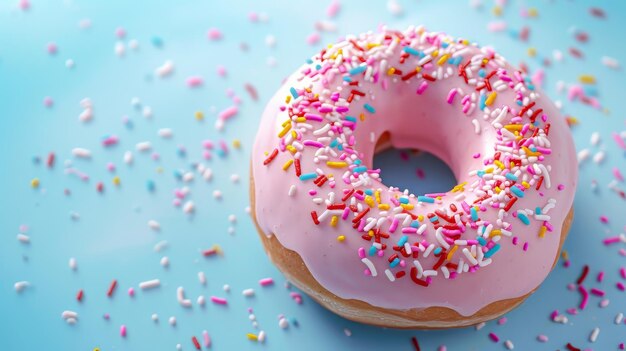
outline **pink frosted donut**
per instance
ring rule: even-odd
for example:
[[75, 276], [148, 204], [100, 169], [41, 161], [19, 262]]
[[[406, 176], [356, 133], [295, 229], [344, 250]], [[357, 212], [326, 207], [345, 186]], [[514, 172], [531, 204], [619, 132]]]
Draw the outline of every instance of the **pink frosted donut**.
[[[493, 49], [412, 26], [405, 31], [384, 30], [350, 37], [321, 51], [289, 77], [268, 104], [261, 121], [252, 156], [252, 212], [270, 257], [292, 282], [328, 308], [345, 317], [362, 322], [393, 327], [415, 327], [432, 328], [468, 325], [497, 317], [521, 303], [542, 282], [552, 268], [569, 225], [577, 177], [575, 149], [565, 120], [549, 99], [543, 95], [524, 73], [514, 69]], [[372, 169], [373, 155], [383, 141], [397, 148], [413, 148], [427, 151], [447, 162], [459, 184], [447, 192], [415, 195], [384, 183], [384, 170]]]

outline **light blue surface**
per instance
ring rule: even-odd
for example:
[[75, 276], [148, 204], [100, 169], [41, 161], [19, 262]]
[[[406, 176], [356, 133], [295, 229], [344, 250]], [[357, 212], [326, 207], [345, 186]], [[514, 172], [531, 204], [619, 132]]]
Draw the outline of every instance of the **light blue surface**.
[[[518, 16], [524, 2], [506, 5], [503, 18], [513, 30], [527, 24], [531, 29], [529, 44], [512, 39], [507, 33], [488, 33], [486, 24], [494, 19], [489, 2], [479, 10], [471, 9], [467, 2], [401, 1], [406, 13], [397, 18], [387, 12], [385, 2], [343, 1], [335, 33], [323, 34], [321, 43], [312, 48], [304, 42], [318, 20], [325, 19], [325, 5], [281, 1], [34, 1], [29, 12], [18, 11], [16, 1], [0, 2], [0, 195], [0, 350], [174, 350], [177, 343], [192, 351], [191, 336], [208, 329], [215, 350], [345, 350], [411, 350], [410, 336], [418, 337], [422, 350], [434, 350], [445, 343], [449, 350], [503, 350], [502, 340], [512, 339], [516, 350], [564, 350], [568, 340], [578, 347], [615, 351], [619, 342], [626, 342], [626, 325], [613, 325], [615, 314], [626, 311], [626, 293], [616, 290], [619, 266], [626, 266], [626, 258], [617, 254], [624, 244], [603, 247], [600, 239], [624, 231], [626, 202], [607, 188], [614, 166], [626, 173], [626, 154], [611, 140], [611, 132], [624, 130], [624, 70], [613, 71], [600, 64], [600, 56], [608, 55], [626, 63], [623, 39], [626, 3], [617, 0], [599, 4], [609, 16], [604, 22], [587, 14], [592, 2], [552, 1], [532, 2], [539, 9], [539, 18], [525, 19]], [[526, 304], [507, 315], [509, 321], [502, 327], [491, 321], [481, 332], [469, 329], [438, 331], [395, 331], [360, 325], [335, 316], [306, 297], [300, 306], [290, 298], [282, 277], [265, 256], [255, 230], [244, 209], [248, 204], [247, 178], [252, 141], [263, 106], [283, 78], [324, 45], [343, 35], [376, 28], [381, 22], [399, 28], [422, 23], [432, 30], [441, 30], [494, 46], [514, 64], [524, 61], [535, 70], [556, 48], [565, 53], [565, 60], [546, 69], [545, 92], [564, 103], [564, 113], [578, 117], [581, 123], [572, 130], [579, 149], [606, 150], [607, 158], [601, 166], [589, 161], [581, 167], [575, 222], [565, 247], [570, 254], [572, 266], [566, 270], [561, 263]], [[201, 140], [242, 140], [243, 148], [206, 162], [215, 172], [210, 184], [198, 178], [190, 186], [197, 211], [191, 218], [171, 205], [173, 189], [182, 185], [172, 174], [177, 169], [191, 169], [191, 162], [201, 160]], [[589, 307], [565, 325], [550, 322], [549, 313], [579, 305], [579, 293], [567, 291], [566, 284], [575, 281], [584, 263], [590, 265], [589, 287], [597, 286], [594, 275], [605, 269], [607, 278], [601, 285], [611, 302], [607, 308], [598, 308], [599, 298], [592, 296]], [[575, 82], [580, 74], [595, 74], [601, 103], [611, 112], [606, 114], [579, 103], [571, 103], [555, 91], [556, 81]], [[228, 122], [224, 132], [216, 132], [211, 105], [218, 111], [231, 105], [224, 91], [231, 87], [243, 100], [238, 116]], [[194, 303], [198, 294], [228, 297], [228, 306], [182, 308], [176, 301], [176, 287], [183, 286]], [[146, 140], [151, 141], [160, 161], [136, 153], [133, 167], [122, 163], [123, 152]], [[113, 53], [118, 25], [128, 30], [127, 40], [138, 39], [140, 47], [120, 58]], [[253, 331], [246, 308], [253, 307], [259, 323], [268, 336], [265, 344], [250, 342], [244, 335]], [[94, 102], [94, 120], [85, 126], [78, 121], [79, 101], [87, 96]], [[125, 290], [153, 277], [161, 279], [163, 286], [153, 291], [140, 291], [130, 299]], [[153, 77], [154, 69], [169, 58], [175, 63], [175, 74], [166, 80]], [[65, 159], [91, 176], [88, 183], [63, 173]], [[49, 151], [57, 153], [57, 165], [51, 170], [32, 161], [36, 155], [44, 160]], [[223, 257], [203, 258], [198, 251], [219, 243], [225, 252]], [[94, 151], [90, 161], [72, 159], [71, 148], [84, 147]], [[577, 44], [570, 32], [572, 25], [590, 33], [588, 44]], [[155, 112], [149, 120], [129, 103], [134, 96]], [[299, 326], [281, 330], [277, 323], [279, 313], [297, 319]], [[27, 224], [32, 243], [24, 246], [15, 239], [20, 225]], [[206, 83], [200, 89], [187, 89], [185, 79], [193, 74], [203, 77]], [[106, 134], [115, 134], [122, 140], [118, 146], [104, 149], [99, 142]], [[60, 318], [63, 310], [77, 310], [79, 322], [71, 327]], [[115, 188], [105, 164], [115, 162], [122, 186]], [[211, 26], [223, 30], [224, 40], [208, 42], [205, 34]], [[268, 23], [250, 23], [246, 16], [253, 11], [269, 15]], [[260, 100], [253, 103], [243, 88], [248, 81], [258, 89]], [[156, 131], [167, 126], [175, 131], [172, 140], [157, 138]], [[13, 289], [14, 282], [27, 279], [32, 285], [19, 295]], [[571, 46], [579, 47], [585, 54], [584, 60], [573, 59], [566, 51]], [[112, 300], [104, 295], [112, 278], [120, 282]], [[589, 344], [588, 335], [595, 326], [602, 328], [597, 343]], [[259, 278], [274, 277], [276, 285], [265, 288], [258, 287]], [[57, 42], [60, 51], [53, 57], [46, 53], [47, 42]], [[154, 233], [146, 224], [151, 218], [160, 222], [163, 230]], [[209, 279], [206, 288], [198, 284], [197, 271], [204, 271]], [[588, 137], [597, 130], [603, 142], [591, 147]], [[152, 246], [165, 239], [170, 247], [156, 254]], [[244, 288], [254, 288], [257, 296], [249, 300], [240, 295]], [[216, 76], [216, 65], [224, 65], [228, 71], [227, 79]], [[90, 29], [79, 29], [78, 22], [86, 17], [94, 23]], [[274, 49], [265, 46], [265, 37], [274, 34], [277, 44]], [[68, 268], [68, 258], [76, 257], [79, 269], [74, 273]], [[159, 263], [163, 254], [169, 257], [172, 266], [164, 270]], [[42, 181], [39, 190], [30, 189], [30, 180], [36, 176]], [[187, 158], [176, 156], [177, 145], [187, 146]], [[486, 334], [493, 331], [501, 337], [501, 343], [492, 343]], [[206, 118], [203, 124], [194, 119], [194, 111], [204, 111]], [[529, 58], [525, 52], [529, 46], [536, 48], [539, 58]], [[56, 101], [50, 110], [41, 103], [47, 95]], [[85, 300], [78, 305], [74, 294], [84, 288]], [[105, 192], [99, 195], [94, 188], [99, 180], [105, 183]], [[121, 121], [126, 114], [135, 126], [128, 130]], [[551, 340], [541, 345], [535, 339], [542, 332]], [[125, 323], [129, 336], [121, 339], [118, 328]], [[157, 191], [149, 193], [145, 181], [154, 180]], [[216, 201], [211, 193], [221, 188], [224, 200]], [[156, 36], [164, 42], [160, 50], [150, 43]], [[179, 322], [173, 329], [166, 321], [175, 315]], [[73, 69], [64, 68], [66, 58], [76, 61]], [[229, 180], [234, 172], [242, 177], [238, 185]], [[268, 68], [267, 57], [275, 57], [277, 66]], [[151, 313], [159, 314], [160, 323], [151, 322]], [[589, 187], [594, 179], [599, 184], [596, 193]], [[237, 215], [237, 224], [230, 224], [228, 215]], [[609, 224], [600, 224], [600, 215], [608, 216]], [[232, 286], [229, 295], [222, 290], [224, 283]], [[239, 43], [247, 43], [249, 51], [241, 52]], [[72, 211], [80, 214], [80, 220], [71, 220]]]

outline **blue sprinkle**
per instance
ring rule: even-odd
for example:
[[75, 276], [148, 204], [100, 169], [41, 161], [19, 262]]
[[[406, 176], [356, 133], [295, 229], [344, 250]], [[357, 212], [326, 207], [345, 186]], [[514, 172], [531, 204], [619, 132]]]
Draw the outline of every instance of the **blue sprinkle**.
[[308, 64], [312, 64], [313, 62], [313, 60], [309, 58], [309, 60], [308, 58], [305, 62]]
[[523, 198], [525, 193], [518, 188], [519, 187], [513, 186], [509, 188], [511, 192], [519, 198]]
[[371, 246], [369, 249], [369, 252], [368, 252], [370, 256], [373, 256], [375, 253], [376, 255], [377, 249], [375, 246]]
[[290, 90], [291, 94], [293, 97], [295, 99], [299, 97], [299, 95], [297, 91], [294, 87], [291, 87]]
[[403, 49], [403, 51], [409, 54], [413, 55], [420, 56], [420, 52], [417, 50], [413, 48], [406, 46]]
[[351, 82], [352, 80], [349, 76], [345, 76], [344, 75], [343, 80], [347, 82]]
[[355, 165], [359, 165], [363, 162], [359, 159], [358, 159], [353, 162]]
[[439, 220], [438, 216], [434, 216], [430, 218], [431, 223], [437, 222]]
[[368, 112], [372, 113], [375, 113], [375, 108], [370, 105], [366, 103], [365, 105], [364, 103], [364, 107]]
[[338, 141], [337, 139], [336, 139], [332, 141], [329, 146], [332, 148], [334, 148], [336, 145], [337, 147]]
[[538, 205], [535, 210], [535, 212], [537, 215], [541, 214], [541, 209]]
[[290, 320], [292, 325], [296, 326], [294, 327], [299, 327], [299, 322], [293, 317], [291, 317]]
[[358, 173], [362, 173], [366, 171], [367, 171], [367, 167], [365, 166], [362, 166], [354, 168], [353, 172]]
[[435, 199], [430, 197], [424, 196], [418, 196], [418, 201], [423, 202], [430, 203], [434, 203], [435, 201]]
[[398, 242], [398, 246], [404, 246], [404, 245], [408, 240], [408, 236], [404, 235], [405, 236], [402, 236]]
[[337, 148], [339, 151], [343, 151], [344, 150], [343, 145], [344, 144], [339, 144], [337, 147]]
[[505, 177], [510, 180], [515, 181], [517, 181], [518, 177], [514, 174], [509, 172], [510, 173], [507, 173]]
[[349, 72], [350, 75], [356, 75], [363, 72], [367, 69], [367, 67], [366, 65], [362, 65], [351, 69]]
[[481, 236], [478, 236], [476, 240], [483, 246], [487, 245], [487, 243], [485, 239]]
[[371, 189], [367, 189], [363, 192], [366, 192], [364, 193], [371, 196], [372, 194], [373, 196], [373, 190]]
[[351, 116], [346, 116], [345, 119], [349, 121], [354, 122], [355, 122], [356, 124], [357, 120], [355, 117]]
[[450, 45], [448, 43], [444, 42], [442, 43], [441, 44], [442, 48], [446, 48]]
[[486, 75], [486, 73], [484, 69], [480, 69], [478, 73], [478, 75], [482, 78], [484, 78]]
[[408, 204], [409, 203], [409, 199], [405, 197], [401, 197], [398, 199], [400, 203], [404, 204]]
[[485, 171], [481, 170], [479, 170], [478, 172], [477, 170], [477, 175], [482, 178], [485, 174]]
[[397, 266], [400, 263], [400, 259], [399, 258], [395, 258], [390, 264], [390, 267], [393, 268]]
[[485, 256], [483, 257], [488, 258], [492, 256], [500, 249], [500, 245], [498, 244], [496, 244], [488, 251], [483, 255]]
[[487, 97], [485, 94], [481, 94], [480, 96], [479, 103], [480, 110], [484, 110], [485, 106], [486, 106], [485, 102]]
[[516, 103], [520, 106], [522, 106], [522, 101], [521, 100], [517, 100]]
[[317, 178], [317, 174], [315, 173], [308, 173], [300, 175], [300, 180], [304, 181]]
[[146, 183], [146, 187], [149, 192], [154, 192], [155, 188], [156, 188], [155, 183], [153, 180], [148, 180]]
[[181, 180], [182, 178], [182, 172], [179, 170], [174, 170], [173, 173], [174, 177], [178, 180]]
[[530, 221], [528, 217], [523, 213], [521, 213], [521, 212], [517, 214], [518, 218], [526, 225], [530, 225]]
[[322, 67], [322, 66], [318, 64], [318, 65], [315, 66], [316, 70], [320, 70]]
[[433, 250], [434, 255], [437, 255], [441, 253], [442, 249], [441, 247], [438, 247]]
[[473, 207], [470, 208], [471, 216], [471, 217], [474, 222], [478, 220], [478, 217], [476, 209]]
[[410, 226], [414, 228], [418, 228], [420, 225], [419, 221], [415, 220], [413, 220], [410, 225]]
[[154, 47], [161, 48], [163, 45], [163, 41], [160, 37], [154, 36], [156, 37], [152, 37], [151, 41]]

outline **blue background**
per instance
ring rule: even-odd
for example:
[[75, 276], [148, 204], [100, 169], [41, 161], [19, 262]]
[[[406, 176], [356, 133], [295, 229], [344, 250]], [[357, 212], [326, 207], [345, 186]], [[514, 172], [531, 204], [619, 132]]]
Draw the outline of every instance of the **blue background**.
[[[304, 39], [314, 31], [314, 21], [326, 19], [327, 0], [316, 6], [314, 2], [272, 1], [33, 1], [29, 11], [20, 11], [16, 1], [0, 2], [0, 302], [0, 349], [11, 350], [173, 350], [179, 342], [185, 351], [194, 349], [190, 337], [208, 329], [215, 350], [298, 349], [412, 350], [410, 338], [415, 335], [424, 351], [446, 344], [449, 350], [503, 350], [502, 340], [510, 339], [518, 350], [563, 350], [568, 340], [578, 347], [612, 351], [626, 340], [626, 325], [613, 325], [614, 315], [626, 311], [626, 294], [614, 288], [626, 259], [618, 254], [624, 243], [605, 247], [600, 240], [624, 231], [626, 203], [607, 187], [614, 166], [626, 174], [626, 155], [611, 138], [611, 133], [625, 130], [624, 70], [612, 70], [599, 63], [604, 54], [626, 63], [623, 39], [626, 3], [612, 0], [598, 4], [608, 15], [604, 21], [589, 15], [590, 1], [554, 1], [528, 2], [537, 6], [538, 17], [524, 18], [519, 14], [527, 2], [512, 2], [504, 7], [502, 18], [494, 17], [492, 1], [475, 10], [465, 1], [400, 1], [405, 13], [394, 17], [383, 2], [343, 1], [335, 33], [323, 33], [321, 42], [311, 47]], [[565, 248], [570, 254], [571, 268], [559, 264], [540, 289], [519, 308], [509, 314], [506, 325], [490, 322], [483, 330], [397, 331], [360, 325], [335, 316], [307, 298], [298, 306], [290, 297], [282, 276], [267, 260], [245, 208], [248, 204], [248, 170], [252, 141], [264, 103], [279, 86], [282, 79], [323, 46], [346, 34], [374, 29], [383, 22], [399, 29], [415, 23], [494, 46], [515, 65], [524, 62], [535, 70], [558, 49], [566, 58], [546, 69], [545, 93], [564, 103], [563, 113], [577, 117], [580, 123], [572, 129], [578, 150], [606, 151], [606, 159], [600, 166], [588, 160], [581, 168], [574, 224]], [[386, 178], [420, 190], [444, 190], [454, 181], [441, 164], [421, 156], [402, 163], [395, 150], [376, 160], [391, 174]], [[215, 172], [212, 183], [198, 178], [188, 186], [197, 211], [191, 217], [171, 205], [173, 189], [182, 186], [173, 174], [176, 169], [191, 170], [191, 163], [201, 160], [203, 139], [243, 142], [240, 150], [230, 148], [228, 155], [205, 162]], [[592, 268], [586, 285], [607, 290], [608, 308], [598, 308], [599, 298], [592, 297], [588, 308], [563, 325], [549, 321], [549, 312], [578, 306], [580, 296], [565, 287], [575, 281], [584, 263]], [[594, 87], [605, 109], [601, 111], [567, 99], [556, 91], [556, 81], [575, 83], [581, 74], [593, 74], [598, 81]], [[243, 101], [238, 114], [221, 133], [214, 129], [215, 112], [232, 105], [224, 90], [231, 87]], [[123, 42], [136, 38], [140, 47], [121, 58], [114, 55], [115, 28], [124, 27], [128, 33]], [[160, 161], [136, 152], [133, 166], [122, 163], [122, 154], [144, 140], [151, 141]], [[246, 308], [253, 307], [260, 326], [268, 335], [265, 345], [249, 341], [245, 335], [254, 331]], [[78, 123], [79, 101], [87, 96], [94, 102], [94, 120], [87, 124]], [[126, 290], [144, 280], [160, 278], [161, 288], [128, 296]], [[194, 301], [199, 294], [228, 297], [228, 306], [197, 306]], [[154, 76], [154, 69], [170, 58], [175, 63], [175, 73], [165, 80]], [[63, 172], [65, 159], [91, 176], [87, 183]], [[195, 306], [185, 310], [176, 301], [175, 290], [182, 285]], [[153, 118], [147, 119], [130, 102], [134, 96], [153, 109]], [[225, 255], [205, 259], [198, 251], [219, 243]], [[72, 158], [73, 147], [86, 147], [94, 152], [91, 161]], [[79, 323], [70, 327], [59, 316], [66, 309], [79, 312]], [[21, 224], [29, 225], [30, 246], [21, 244], [15, 238]], [[509, 33], [527, 24], [532, 31], [526, 44]], [[113, 187], [106, 163], [115, 162], [122, 186]], [[204, 77], [204, 85], [196, 90], [185, 87], [186, 78], [193, 75]], [[487, 31], [489, 21], [506, 21], [508, 29], [500, 34]], [[102, 148], [101, 137], [111, 134], [121, 137], [118, 146]], [[577, 43], [572, 34], [573, 26], [590, 34], [589, 43]], [[221, 29], [224, 39], [212, 43], [205, 35], [211, 26]], [[253, 24], [247, 19], [250, 12], [266, 13], [270, 20]], [[432, 162], [439, 165], [436, 170], [427, 170], [424, 181], [415, 177], [415, 167], [427, 168]], [[252, 101], [243, 87], [249, 82], [259, 91], [259, 102]], [[13, 289], [14, 282], [27, 279], [32, 285], [19, 295]], [[175, 136], [169, 141], [156, 136], [158, 128], [172, 128]], [[53, 150], [58, 162], [51, 171], [44, 166], [46, 155]], [[112, 278], [120, 282], [113, 299], [104, 295]], [[278, 314], [284, 314], [293, 324], [285, 331], [278, 327]], [[601, 327], [600, 337], [594, 345], [587, 341], [592, 328]], [[277, 284], [261, 289], [258, 279], [272, 276]], [[161, 232], [150, 231], [146, 223], [153, 218], [162, 224]], [[574, 58], [566, 51], [575, 46], [585, 54], [584, 60]], [[209, 282], [204, 288], [197, 281], [197, 271], [205, 271]], [[598, 131], [602, 141], [598, 146], [590, 146], [590, 134]], [[155, 254], [153, 245], [167, 239], [169, 248]], [[249, 299], [240, 295], [244, 288], [255, 288], [257, 297]], [[60, 47], [56, 56], [45, 52], [49, 41]], [[68, 268], [68, 258], [76, 257], [79, 269], [74, 273]], [[170, 257], [171, 266], [166, 270], [158, 263], [163, 255]], [[215, 74], [218, 64], [229, 70], [226, 79]], [[78, 289], [85, 289], [85, 300], [79, 304], [74, 298]], [[594, 277], [601, 270], [606, 271], [605, 283], [597, 284]], [[45, 95], [55, 99], [52, 109], [42, 106]], [[275, 35], [276, 48], [265, 45], [266, 35]], [[545, 345], [535, 341], [540, 332], [551, 338]], [[178, 144], [187, 147], [187, 158], [177, 156]], [[220, 202], [210, 195], [216, 188], [225, 194]], [[121, 339], [118, 328], [125, 323], [129, 336]], [[205, 112], [204, 123], [194, 120], [195, 111]], [[489, 341], [488, 332], [498, 333], [501, 343]], [[82, 19], [91, 19], [90, 29], [78, 28]], [[155, 181], [156, 189], [152, 194], [146, 188], [147, 180]], [[100, 195], [95, 188], [98, 181], [105, 182], [105, 191]], [[125, 114], [134, 124], [132, 130], [121, 122]], [[42, 184], [33, 190], [29, 182], [37, 176]], [[171, 315], [179, 319], [176, 328], [166, 322]], [[65, 68], [67, 58], [76, 61], [74, 69]], [[240, 183], [230, 182], [231, 174], [241, 175]], [[160, 323], [151, 322], [151, 313], [159, 314]], [[529, 47], [536, 49], [535, 58], [526, 54]], [[599, 221], [601, 214], [610, 218], [607, 225]], [[229, 223], [228, 215], [235, 214], [238, 222]], [[223, 284], [231, 285], [231, 293], [222, 291]], [[274, 68], [267, 65], [270, 56], [276, 60]], [[241, 42], [250, 46], [247, 52], [240, 50]], [[157, 37], [163, 42], [160, 48], [153, 45]], [[80, 220], [70, 219], [73, 212], [80, 214]], [[442, 176], [445, 187], [433, 181]]]

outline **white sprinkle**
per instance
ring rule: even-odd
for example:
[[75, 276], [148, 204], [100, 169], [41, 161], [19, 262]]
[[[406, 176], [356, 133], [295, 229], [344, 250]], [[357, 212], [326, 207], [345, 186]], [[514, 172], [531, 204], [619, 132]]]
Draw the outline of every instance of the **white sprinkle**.
[[91, 157], [91, 151], [87, 149], [83, 148], [75, 148], [73, 149], [72, 150], [72, 154], [75, 156], [79, 158], [85, 158], [87, 159]]
[[150, 142], [148, 141], [143, 141], [145, 142], [140, 142], [136, 144], [136, 150], [140, 152], [146, 152], [150, 150], [151, 150], [152, 147]]
[[117, 56], [120, 57], [124, 56], [125, 54], [125, 46], [123, 42], [117, 42], [114, 47], [114, 51]]
[[149, 106], [145, 106], [142, 111], [142, 115], [146, 118], [148, 119], [152, 117], [153, 113], [151, 107]]
[[20, 293], [29, 286], [30, 286], [30, 283], [27, 281], [19, 281], [14, 284], [14, 288], [17, 293]]
[[67, 59], [65, 62], [65, 64], [66, 68], [71, 69], [75, 66], [75, 64], [74, 60], [70, 59]]
[[170, 262], [168, 257], [166, 256], [165, 256], [161, 258], [160, 262], [161, 266], [165, 268], [169, 267]]
[[388, 279], [392, 282], [396, 281], [395, 280], [395, 277], [392, 272], [388, 269], [387, 270], [386, 268], [385, 273]]
[[201, 272], [198, 272], [198, 279], [201, 285], [206, 285], [207, 279], [205, 273], [203, 271], [199, 271]]
[[25, 244], [29, 244], [30, 242], [30, 237], [27, 235], [20, 233], [18, 233], [17, 236], [17, 240], [22, 243]]
[[155, 313], [151, 315], [151, 319], [155, 322], [158, 322], [158, 315]]
[[123, 159], [124, 163], [125, 163], [129, 165], [133, 163], [133, 155], [131, 151], [126, 151], [124, 154]]
[[77, 261], [74, 257], [70, 258], [68, 264], [70, 269], [76, 271], [78, 267], [77, 265]]
[[600, 151], [593, 156], [593, 160], [596, 164], [600, 164], [604, 161], [605, 157], [605, 153], [604, 151]]
[[143, 290], [146, 290], [156, 288], [160, 286], [160, 280], [158, 279], [154, 279], [152, 280], [144, 281], [139, 283], [139, 287]]
[[267, 35], [265, 39], [265, 42], [268, 47], [273, 48], [275, 47], [276, 43], [276, 38], [272, 35]]
[[171, 60], [167, 60], [160, 66], [155, 69], [155, 74], [161, 78], [162, 78], [166, 77], [172, 74], [174, 70], [174, 64]]
[[193, 201], [188, 201], [184, 204], [183, 209], [183, 211], [188, 214], [193, 213], [195, 209], [195, 205], [194, 205]]
[[401, 5], [396, 1], [398, 0], [388, 0], [387, 4], [387, 8], [390, 13], [394, 16], [399, 16], [403, 14], [403, 9]]
[[255, 294], [255, 293], [254, 289], [250, 288], [242, 291], [243, 296], [250, 297], [254, 296]]
[[296, 194], [297, 189], [295, 185], [291, 185], [290, 190], [289, 188], [288, 194], [291, 198], [292, 197]]
[[350, 337], [352, 334], [351, 330], [347, 328], [344, 328], [344, 334], [348, 337]]
[[622, 314], [621, 312], [617, 314], [614, 321], [615, 324], [621, 324], [624, 318], [623, 312]]
[[578, 162], [579, 164], [589, 158], [590, 154], [590, 150], [588, 149], [584, 149], [580, 151], [579, 151], [577, 155]]
[[476, 134], [480, 134], [481, 130], [480, 129], [480, 125], [477, 119], [472, 119], [472, 123], [474, 126], [475, 135]]
[[167, 248], [169, 244], [168, 243], [166, 240], [163, 240], [154, 245], [154, 251], [156, 252], [160, 252], [166, 248]]
[[177, 299], [179, 303], [182, 307], [188, 308], [192, 306], [192, 304], [191, 300], [185, 298], [184, 291], [183, 287], [178, 287], [177, 290]]
[[366, 265], [370, 272], [373, 278], [377, 276], [377, 272], [375, 267], [371, 261], [367, 258], [364, 258], [360, 260]]
[[64, 310], [61, 315], [63, 319], [71, 319], [69, 318], [76, 320], [78, 317], [78, 313], [73, 311], [68, 310]]
[[169, 323], [171, 326], [175, 326], [177, 323], [176, 318], [173, 316], [172, 315], [169, 319]]
[[605, 56], [604, 55], [601, 59], [601, 63], [605, 66], [609, 68], [614, 69], [616, 70], [620, 68], [620, 65], [617, 59], [611, 57]]
[[214, 190], [213, 192], [213, 196], [214, 198], [219, 200], [222, 199], [222, 192], [219, 190]]
[[279, 326], [281, 329], [285, 329], [289, 327], [289, 323], [284, 317], [279, 319]]
[[159, 223], [155, 220], [149, 220], [148, 223], [149, 228], [150, 228], [155, 231], [160, 231], [161, 227]]
[[198, 296], [197, 300], [197, 304], [200, 306], [204, 306], [206, 302], [206, 300], [204, 296], [203, 295], [199, 295], [201, 296]]
[[475, 328], [477, 331], [480, 330], [485, 326], [486, 326], [486, 323], [484, 322], [482, 322], [480, 323], [475, 326]]
[[504, 343], [505, 347], [509, 350], [513, 350], [514, 349], [514, 345], [510, 340], [506, 340]]
[[169, 128], [163, 128], [158, 130], [158, 136], [162, 137], [163, 138], [171, 138], [173, 135], [173, 131]]
[[593, 343], [594, 341], [595, 343], [599, 335], [600, 331], [601, 330], [597, 327], [593, 329], [589, 337], [589, 341]]
[[239, 182], [240, 178], [241, 177], [237, 174], [232, 174], [230, 178], [231, 182], [235, 183], [235, 184]]
[[593, 134], [592, 132], [590, 139], [590, 143], [594, 146], [598, 145], [598, 144], [600, 141], [600, 134], [598, 132], [594, 132]]
[[258, 337], [257, 337], [259, 342], [263, 343], [264, 342], [266, 337], [266, 333], [262, 330], [261, 330], [258, 335]]

